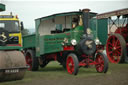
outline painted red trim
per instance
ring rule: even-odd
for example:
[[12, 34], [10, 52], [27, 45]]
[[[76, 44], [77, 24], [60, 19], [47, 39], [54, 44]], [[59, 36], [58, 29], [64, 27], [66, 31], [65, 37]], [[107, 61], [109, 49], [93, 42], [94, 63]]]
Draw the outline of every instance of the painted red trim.
[[7, 46], [20, 46], [21, 48], [21, 44], [7, 44]]
[[54, 59], [56, 62], [57, 58], [57, 53], [53, 54], [46, 55], [46, 59]]
[[90, 58], [94, 57], [92, 56], [83, 55], [80, 57], [84, 57], [86, 58], [82, 60], [79, 64], [79, 66], [83, 66], [92, 65], [96, 65], [97, 63], [91, 59]]
[[66, 35], [70, 35], [70, 33], [66, 33]]
[[75, 68], [74, 63], [74, 61], [72, 57], [70, 56], [68, 56], [67, 59], [66, 65], [68, 73], [71, 74], [73, 74]]
[[63, 49], [65, 51], [67, 51], [72, 50], [70, 51], [74, 50], [74, 46], [64, 46]]

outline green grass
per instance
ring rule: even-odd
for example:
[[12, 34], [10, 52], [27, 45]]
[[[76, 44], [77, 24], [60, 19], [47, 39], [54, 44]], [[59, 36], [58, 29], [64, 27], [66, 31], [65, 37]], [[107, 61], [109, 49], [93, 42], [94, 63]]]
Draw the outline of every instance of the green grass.
[[[60, 63], [55, 62], [51, 62], [44, 68], [40, 68], [39, 71], [35, 72], [33, 72], [27, 71], [25, 76], [23, 80], [19, 80], [15, 81], [4, 82], [0, 83], [0, 85], [21, 85], [26, 84], [32, 81], [38, 80], [39, 79], [43, 79], [41, 80], [46, 79], [52, 79], [50, 80], [55, 79], [57, 79], [62, 77], [65, 78], [72, 78], [76, 77], [77, 78], [84, 78], [92, 76], [97, 76], [106, 75], [106, 74], [102, 73], [100, 73], [96, 72], [96, 71], [95, 67], [89, 68], [80, 68], [79, 71], [78, 75], [76, 76], [68, 74], [66, 70], [60, 65], [58, 64]], [[122, 68], [122, 67], [124, 68], [128, 67], [128, 64], [109, 64], [109, 68], [110, 67], [108, 72], [107, 72], [107, 76], [108, 75], [110, 75], [112, 71], [112, 69], [116, 68], [114, 69], [118, 70]]]

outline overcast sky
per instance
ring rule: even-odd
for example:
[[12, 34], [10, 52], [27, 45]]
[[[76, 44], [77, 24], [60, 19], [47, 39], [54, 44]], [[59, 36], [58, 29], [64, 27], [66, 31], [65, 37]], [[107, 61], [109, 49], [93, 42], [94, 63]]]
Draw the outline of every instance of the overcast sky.
[[14, 15], [18, 15], [19, 19], [23, 21], [24, 23], [24, 27], [28, 29], [33, 28], [35, 28], [35, 24], [34, 19], [49, 15], [57, 13], [73, 11], [78, 11], [80, 9], [87, 8], [91, 9], [92, 13], [93, 12], [101, 13], [115, 10], [124, 8], [128, 8], [128, 0], [0, 0], [0, 2], [5, 4], [6, 6], [6, 11], [1, 13], [0, 14], [10, 14], [11, 11]]

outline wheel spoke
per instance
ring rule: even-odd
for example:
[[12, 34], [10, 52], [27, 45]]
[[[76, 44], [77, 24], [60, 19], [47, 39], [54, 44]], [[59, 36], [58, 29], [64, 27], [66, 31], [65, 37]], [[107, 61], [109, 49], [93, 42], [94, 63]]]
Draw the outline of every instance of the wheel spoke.
[[122, 47], [120, 46], [116, 46], [116, 49], [120, 49]]
[[32, 63], [32, 59], [29, 59], [28, 62], [30, 65]]
[[121, 52], [117, 50], [116, 51], [117, 55], [121, 55]]
[[72, 73], [74, 70], [74, 64], [72, 58], [71, 61], [71, 65], [72, 63], [71, 68]]
[[115, 45], [115, 37], [113, 35], [112, 43], [114, 47]]
[[109, 49], [113, 49], [113, 47], [109, 46]]
[[119, 40], [117, 39], [114, 44], [114, 46], [117, 46], [119, 44]]
[[104, 61], [102, 59], [101, 63], [104, 64]]
[[119, 51], [120, 52], [121, 52], [121, 48], [117, 50]]
[[109, 55], [114, 53], [112, 52], [114, 51], [111, 51], [110, 50]]
[[73, 59], [69, 56], [68, 60], [67, 61], [67, 69], [70, 74], [72, 74], [74, 71], [74, 64]]
[[120, 56], [116, 56], [116, 57], [118, 60]]
[[117, 52], [115, 52], [113, 56], [113, 61], [115, 62], [119, 62], [119, 57]]
[[113, 54], [111, 58], [114, 60], [115, 60], [116, 52], [113, 52]]
[[113, 48], [113, 44], [109, 42], [108, 41], [108, 45], [112, 46]]
[[96, 68], [98, 72], [102, 72], [104, 68], [104, 61], [102, 56], [101, 55], [97, 55], [96, 59], [97, 65], [96, 63]]

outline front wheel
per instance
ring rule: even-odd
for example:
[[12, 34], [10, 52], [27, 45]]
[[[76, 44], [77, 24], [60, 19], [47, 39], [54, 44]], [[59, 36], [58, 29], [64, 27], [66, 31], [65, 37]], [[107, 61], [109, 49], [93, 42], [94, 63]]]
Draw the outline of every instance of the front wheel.
[[106, 73], [108, 70], [108, 59], [106, 55], [104, 53], [98, 52], [96, 55], [95, 61], [96, 63], [96, 68], [97, 72], [104, 73]]
[[72, 53], [70, 53], [67, 57], [66, 63], [66, 67], [69, 74], [77, 75], [79, 67], [79, 62], [76, 54]]

